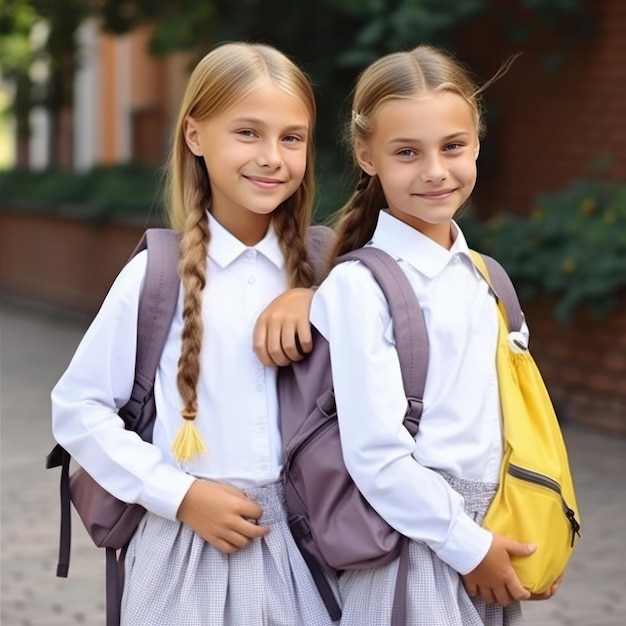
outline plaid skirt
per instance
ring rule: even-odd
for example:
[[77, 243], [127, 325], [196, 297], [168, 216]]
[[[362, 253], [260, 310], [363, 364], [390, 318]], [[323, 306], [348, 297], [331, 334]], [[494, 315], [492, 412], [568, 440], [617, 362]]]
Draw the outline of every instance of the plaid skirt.
[[[246, 494], [262, 508], [263, 516], [259, 522], [270, 526], [270, 532], [264, 537], [253, 541], [241, 550], [231, 555], [221, 553], [182, 523], [165, 519], [150, 513], [146, 514], [129, 546], [125, 561], [125, 580], [121, 611], [121, 626], [328, 626], [332, 624], [312, 578], [287, 526], [282, 484], [277, 482], [266, 486], [245, 490]], [[329, 570], [328, 577], [333, 589], [337, 589], [336, 577]]]
[[[409, 567], [407, 589], [407, 626], [509, 626], [522, 617], [519, 603], [506, 607], [495, 604], [486, 604], [482, 600], [470, 598], [466, 592], [458, 572], [439, 559], [425, 543], [411, 541], [409, 549]], [[341, 626], [390, 626], [398, 564], [397, 560], [386, 566], [369, 570], [347, 571], [340, 576], [339, 585], [343, 606]], [[451, 486], [465, 498], [465, 510], [477, 523], [481, 523], [498, 485], [476, 481], [464, 480], [442, 473]]]

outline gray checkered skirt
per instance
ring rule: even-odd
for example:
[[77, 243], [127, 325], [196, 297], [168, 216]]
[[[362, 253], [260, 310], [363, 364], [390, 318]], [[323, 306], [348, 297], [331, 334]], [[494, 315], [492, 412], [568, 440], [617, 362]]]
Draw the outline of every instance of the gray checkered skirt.
[[[505, 608], [496, 604], [487, 604], [479, 599], [473, 599], [468, 596], [458, 573], [440, 559], [425, 543], [411, 541], [409, 549], [409, 566], [407, 590], [407, 626], [508, 626], [517, 622], [521, 615], [520, 605], [516, 604]], [[342, 626], [389, 626], [391, 618], [398, 564], [397, 560], [387, 566], [370, 570], [347, 571], [340, 576], [339, 583], [343, 606]], [[477, 523], [481, 522], [497, 488], [495, 484], [460, 479], [441, 473], [451, 486], [464, 497], [466, 511]]]
[[[253, 541], [243, 549], [231, 555], [222, 554], [184, 524], [146, 513], [129, 546], [125, 561], [125, 582], [122, 601], [121, 626], [324, 626], [332, 624], [309, 571], [292, 537], [287, 524], [282, 483], [276, 483], [244, 491], [263, 509], [263, 515], [259, 522], [270, 526], [270, 532], [264, 537]], [[335, 577], [329, 571], [328, 575], [332, 588], [337, 589]]]

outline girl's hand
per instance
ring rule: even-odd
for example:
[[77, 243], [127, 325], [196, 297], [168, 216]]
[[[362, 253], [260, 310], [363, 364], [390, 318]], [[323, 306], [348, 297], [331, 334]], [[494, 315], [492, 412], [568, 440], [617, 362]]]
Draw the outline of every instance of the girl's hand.
[[517, 542], [495, 534], [492, 544], [483, 561], [471, 572], [462, 577], [467, 592], [470, 597], [479, 597], [487, 603], [497, 603], [504, 606], [532, 597], [530, 592], [523, 587], [512, 566], [510, 556], [529, 556], [535, 552], [536, 546], [529, 544]]
[[260, 315], [255, 325], [253, 337], [253, 348], [260, 361], [268, 367], [285, 366], [300, 360], [312, 350], [312, 337], [309, 319], [310, 306], [314, 291], [306, 288], [294, 288], [282, 294], [273, 300]]
[[189, 526], [205, 540], [221, 552], [231, 554], [246, 546], [252, 540], [266, 535], [269, 531], [268, 526], [260, 526], [255, 522], [262, 516], [262, 510], [240, 490], [231, 486], [218, 483], [196, 480], [188, 491], [179, 508], [177, 515], [178, 519]]
[[542, 594], [531, 594], [529, 600], [533, 601], [546, 600], [551, 598], [556, 593], [564, 578], [564, 574], [561, 574], [553, 583], [547, 591]]

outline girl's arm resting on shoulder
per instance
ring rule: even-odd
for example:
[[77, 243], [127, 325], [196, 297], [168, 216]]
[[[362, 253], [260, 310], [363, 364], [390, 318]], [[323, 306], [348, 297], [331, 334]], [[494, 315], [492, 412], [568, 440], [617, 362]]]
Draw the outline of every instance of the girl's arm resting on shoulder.
[[126, 266], [117, 278], [98, 313], [82, 340], [67, 369], [51, 393], [53, 436], [97, 482], [122, 501], [140, 504], [150, 511], [170, 519], [175, 519], [178, 508], [193, 481], [192, 477], [164, 460], [162, 452], [155, 446], [142, 440], [136, 433], [125, 430], [117, 411], [129, 398], [134, 377], [138, 303], [146, 266], [146, 253], [140, 253]]
[[453, 490], [441, 475], [419, 464], [413, 455], [417, 443], [403, 425], [406, 401], [397, 354], [391, 333], [389, 312], [382, 292], [365, 267], [349, 261], [336, 267], [314, 295], [311, 313], [312, 323], [330, 343], [331, 361], [344, 458], [351, 475], [367, 500], [392, 527], [413, 540], [426, 542], [441, 559], [462, 574], [472, 571], [484, 558], [491, 546], [493, 535], [475, 523], [463, 510], [463, 498]]

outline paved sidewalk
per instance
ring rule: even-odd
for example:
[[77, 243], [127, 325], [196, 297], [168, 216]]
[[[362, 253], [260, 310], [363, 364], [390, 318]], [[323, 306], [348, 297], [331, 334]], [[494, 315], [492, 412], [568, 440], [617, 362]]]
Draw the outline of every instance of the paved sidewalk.
[[[74, 519], [73, 551], [69, 579], [55, 578], [58, 535], [58, 470], [44, 471], [44, 457], [54, 444], [50, 431], [49, 392], [63, 371], [85, 328], [84, 322], [20, 307], [5, 302], [0, 305], [1, 535], [1, 626], [56, 626], [78, 624], [93, 626], [104, 626], [104, 554], [90, 543], [78, 519]], [[626, 500], [623, 480], [626, 475], [626, 439], [613, 437], [574, 427], [566, 427], [565, 432], [574, 469], [583, 521], [582, 539], [562, 588], [553, 600], [525, 605], [526, 624], [537, 626], [623, 626], [626, 622], [626, 547], [624, 529], [626, 518]]]

